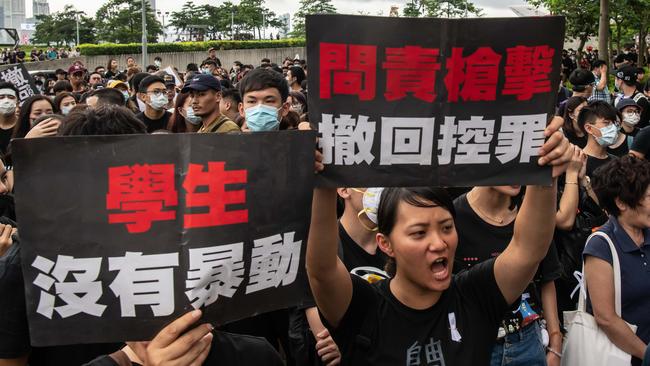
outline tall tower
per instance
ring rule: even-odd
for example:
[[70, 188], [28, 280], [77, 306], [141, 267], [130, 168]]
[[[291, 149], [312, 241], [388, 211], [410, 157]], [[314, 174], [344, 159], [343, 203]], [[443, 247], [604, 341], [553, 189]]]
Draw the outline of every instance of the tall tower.
[[32, 1], [33, 7], [33, 16], [34, 18], [39, 15], [48, 15], [50, 14], [49, 5], [47, 0], [34, 0]]
[[1, 3], [4, 10], [4, 27], [20, 29], [21, 28], [21, 24], [25, 22], [25, 0], [2, 0]]

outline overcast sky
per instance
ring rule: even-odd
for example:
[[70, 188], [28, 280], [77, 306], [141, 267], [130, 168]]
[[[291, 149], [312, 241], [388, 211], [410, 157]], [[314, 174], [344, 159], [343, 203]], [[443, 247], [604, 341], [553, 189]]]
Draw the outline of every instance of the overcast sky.
[[[378, 14], [381, 10], [387, 16], [392, 5], [399, 6], [401, 12], [404, 5], [408, 0], [332, 0], [333, 3], [340, 13], [356, 14], [360, 11], [369, 12], [373, 15]], [[515, 16], [508, 7], [514, 5], [526, 5], [525, 0], [474, 0], [473, 2], [478, 6], [484, 9], [485, 15], [491, 17], [504, 17]], [[92, 16], [104, 2], [95, 0], [49, 0], [50, 8], [51, 12], [61, 11], [66, 4], [70, 4]], [[295, 0], [266, 0], [267, 6], [278, 14], [290, 13], [293, 14], [298, 8], [299, 1]], [[156, 6], [157, 10], [168, 11], [176, 11], [180, 9], [182, 5], [186, 0], [156, 0]], [[220, 4], [224, 0], [194, 0], [194, 4]], [[31, 0], [26, 0], [27, 16], [31, 16], [32, 12], [32, 4]], [[234, 0], [233, 3], [238, 3], [238, 0]]]

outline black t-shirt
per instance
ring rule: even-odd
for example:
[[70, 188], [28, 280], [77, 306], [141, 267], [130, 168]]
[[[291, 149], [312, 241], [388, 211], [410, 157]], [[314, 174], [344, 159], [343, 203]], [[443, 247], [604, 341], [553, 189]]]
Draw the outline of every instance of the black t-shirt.
[[[353, 288], [352, 300], [338, 327], [334, 329], [321, 317], [340, 349], [343, 356], [342, 364], [359, 365], [408, 365], [412, 364], [427, 365], [488, 365], [500, 317], [508, 306], [496, 282], [494, 274], [494, 260], [490, 260], [453, 277], [449, 288], [442, 293], [437, 303], [428, 309], [416, 310], [403, 305], [390, 291], [390, 279], [371, 284], [356, 276], [351, 276]], [[367, 336], [369, 347], [364, 352], [356, 341], [359, 335]], [[365, 355], [364, 362], [357, 358], [359, 354]]]
[[161, 119], [156, 120], [152, 120], [147, 117], [143, 111], [139, 113], [135, 116], [146, 125], [148, 134], [157, 130], [166, 129], [171, 116], [171, 112], [165, 111]]
[[386, 261], [386, 256], [378, 247], [374, 255], [367, 252], [350, 237], [344, 228], [342, 224], [339, 223], [339, 237], [341, 242], [342, 256], [342, 260], [346, 268], [352, 273], [364, 277], [372, 271], [372, 267], [379, 271], [383, 271]]
[[13, 131], [13, 128], [5, 129], [0, 128], [0, 152], [2, 152], [2, 154], [6, 154], [7, 148], [10, 142]]
[[647, 127], [640, 130], [635, 137], [633, 141], [631, 150], [638, 152], [645, 155], [646, 159], [650, 159], [650, 127]]
[[30, 347], [29, 332], [26, 314], [25, 296], [20, 256], [20, 243], [14, 243], [6, 254], [0, 258], [0, 310], [0, 358], [17, 358], [30, 353], [29, 366], [50, 365], [54, 366], [65, 365], [80, 365], [89, 361], [100, 355], [112, 353], [124, 345], [120, 343], [104, 344], [91, 344], [49, 347]]
[[613, 148], [608, 146], [607, 151], [608, 153], [617, 157], [621, 157], [627, 155], [629, 152], [629, 148], [627, 140], [627, 135], [625, 139], [618, 147]]
[[612, 155], [608, 154], [606, 159], [602, 159], [591, 156], [588, 155], [587, 158], [586, 175], [590, 177], [592, 177], [595, 170], [601, 166], [605, 165], [607, 163], [616, 157]]
[[[263, 338], [234, 334], [218, 331], [213, 331], [214, 336], [210, 352], [203, 364], [213, 366], [231, 366], [248, 365], [271, 366], [283, 366], [284, 364], [279, 355], [271, 345]], [[102, 356], [82, 366], [117, 366], [116, 362], [108, 356]], [[132, 365], [140, 365], [133, 362]]]
[[[462, 195], [453, 202], [456, 212], [455, 224], [459, 240], [455, 256], [454, 272], [458, 273], [499, 255], [504, 251], [512, 239], [514, 231], [514, 222], [504, 226], [494, 226], [482, 220], [469, 204], [466, 195]], [[533, 282], [524, 291], [520, 303], [515, 303], [516, 308], [503, 313], [503, 325], [515, 329], [519, 326], [523, 326], [542, 316], [540, 289], [542, 284], [553, 281], [561, 276], [561, 269], [555, 245], [551, 245], [546, 256], [541, 262]]]
[[565, 136], [569, 141], [571, 143], [577, 146], [582, 149], [585, 147], [588, 141], [588, 137], [585, 133], [582, 137], [577, 136], [576, 134], [569, 130], [563, 129], [563, 132]]

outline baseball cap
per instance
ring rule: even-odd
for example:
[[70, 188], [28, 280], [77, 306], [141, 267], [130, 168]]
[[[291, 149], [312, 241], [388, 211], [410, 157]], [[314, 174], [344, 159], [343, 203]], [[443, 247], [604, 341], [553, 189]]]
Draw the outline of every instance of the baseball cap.
[[76, 72], [85, 72], [86, 70], [85, 68], [77, 64], [74, 64], [68, 68], [68, 74], [72, 75], [73, 74]]
[[185, 85], [181, 91], [182, 93], [186, 93], [192, 90], [199, 91], [203, 91], [211, 89], [218, 91], [222, 90], [221, 89], [221, 85], [217, 79], [211, 75], [203, 74], [197, 74]]
[[167, 73], [166, 73], [162, 76], [165, 84], [165, 86], [175, 86], [175, 80], [173, 76]]
[[120, 80], [112, 80], [107, 83], [107, 88], [114, 88], [120, 85], [122, 85], [126, 87], [128, 90], [128, 85], [124, 82]]
[[621, 99], [616, 105], [617, 110], [622, 111], [625, 107], [632, 106], [636, 107], [641, 110], [643, 108], [635, 102], [634, 99], [630, 98], [621, 98]]
[[632, 83], [636, 82], [637, 78], [637, 68], [633, 66], [626, 66], [616, 70], [615, 74], [616, 78], [620, 79], [627, 83]]

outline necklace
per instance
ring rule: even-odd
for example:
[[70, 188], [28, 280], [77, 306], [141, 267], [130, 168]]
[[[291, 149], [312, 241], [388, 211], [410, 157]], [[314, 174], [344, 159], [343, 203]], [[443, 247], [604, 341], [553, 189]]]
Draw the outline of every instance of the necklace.
[[[471, 203], [469, 198], [470, 198], [468, 193], [468, 202], [473, 205], [472, 206], [472, 207], [476, 209], [481, 216], [486, 218], [500, 225], [504, 223], [505, 217], [506, 216], [500, 217], [502, 218], [496, 217], [492, 217], [488, 215], [480, 209], [475, 199], [473, 199], [473, 195], [472, 193], [472, 198], [473, 204]], [[512, 213], [513, 212], [509, 210], [508, 215]]]

